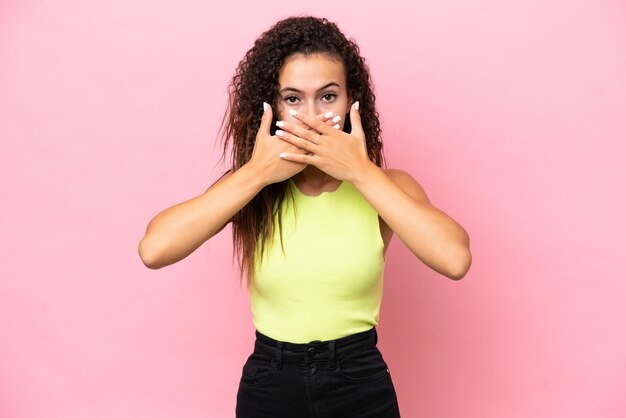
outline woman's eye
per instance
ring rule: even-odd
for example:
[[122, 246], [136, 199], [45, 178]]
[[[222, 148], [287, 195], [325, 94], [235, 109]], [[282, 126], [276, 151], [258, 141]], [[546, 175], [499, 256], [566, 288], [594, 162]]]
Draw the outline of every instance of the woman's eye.
[[[327, 93], [322, 96], [322, 98], [326, 101], [331, 101], [338, 96], [334, 93]], [[296, 96], [288, 96], [283, 99], [283, 100], [290, 104], [295, 104], [298, 99]]]

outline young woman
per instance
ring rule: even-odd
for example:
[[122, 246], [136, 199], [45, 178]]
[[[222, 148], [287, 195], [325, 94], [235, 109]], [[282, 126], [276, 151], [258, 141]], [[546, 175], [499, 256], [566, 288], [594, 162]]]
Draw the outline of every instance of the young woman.
[[150, 223], [138, 249], [143, 262], [153, 270], [180, 261], [232, 221], [233, 241], [240, 265], [240, 282], [246, 272], [256, 337], [253, 351], [243, 366], [236, 404], [237, 418], [280, 417], [400, 417], [399, 409], [390, 371], [377, 346], [377, 328], [383, 285], [384, 257], [393, 233], [428, 267], [456, 281], [464, 277], [471, 263], [468, 234], [459, 224], [431, 204], [420, 184], [406, 171], [383, 168], [381, 133], [368, 69], [357, 45], [328, 20], [308, 16], [283, 19], [259, 37], [243, 59], [231, 84], [230, 102], [223, 121], [224, 154], [232, 144], [231, 168], [203, 194], [162, 211]]

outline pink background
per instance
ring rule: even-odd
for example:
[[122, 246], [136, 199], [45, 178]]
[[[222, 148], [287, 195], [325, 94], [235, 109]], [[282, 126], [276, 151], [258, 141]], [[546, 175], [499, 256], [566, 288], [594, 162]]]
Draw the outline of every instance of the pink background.
[[626, 132], [626, 7], [620, 1], [528, 0], [468, 2], [445, 0], [366, 5], [363, 1], [319, 2], [308, 8], [303, 2], [111, 1], [106, 2], [6, 0], [0, 3], [0, 176], [2, 248], [0, 298], [0, 416], [10, 418], [232, 417], [242, 364], [252, 349], [254, 336], [247, 292], [238, 286], [232, 260], [230, 226], [182, 262], [154, 271], [143, 266], [136, 249], [149, 220], [163, 209], [202, 193], [225, 168], [218, 166], [215, 138], [226, 104], [226, 87], [240, 59], [260, 34], [282, 17], [303, 13], [327, 16], [358, 42], [373, 74], [389, 166], [409, 171], [424, 187], [433, 203], [462, 224], [471, 236], [473, 266], [463, 281], [455, 282], [427, 268], [395, 237], [389, 249], [378, 343], [390, 367], [403, 417], [528, 418], [626, 417], [626, 331], [624, 239]]

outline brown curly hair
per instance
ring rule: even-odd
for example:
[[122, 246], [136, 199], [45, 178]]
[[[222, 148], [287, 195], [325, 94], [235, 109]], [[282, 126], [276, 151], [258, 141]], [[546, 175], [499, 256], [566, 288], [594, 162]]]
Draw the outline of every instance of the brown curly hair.
[[[368, 67], [359, 53], [359, 48], [353, 39], [348, 40], [335, 23], [312, 16], [293, 16], [279, 21], [261, 35], [239, 63], [236, 73], [229, 85], [229, 101], [219, 131], [222, 135], [223, 152], [220, 161], [224, 160], [228, 147], [232, 141], [231, 161], [232, 165], [220, 178], [232, 171], [236, 171], [250, 160], [263, 113], [262, 102], [266, 100], [275, 110], [279, 96], [279, 71], [287, 59], [298, 53], [308, 55], [324, 53], [340, 60], [344, 66], [347, 82], [347, 92], [353, 101], [359, 101], [359, 111], [365, 136], [369, 159], [379, 167], [386, 165], [383, 153], [379, 116], [375, 109], [375, 97]], [[289, 189], [288, 180], [267, 185], [245, 206], [232, 217], [233, 255], [237, 253], [240, 276], [240, 286], [245, 270], [247, 274], [247, 285], [249, 289], [253, 278], [255, 256], [262, 257], [268, 239], [273, 236], [277, 216], [282, 246], [281, 204]], [[343, 130], [347, 133], [351, 131], [350, 117], [347, 113]], [[270, 133], [275, 135], [277, 115], [275, 111]]]

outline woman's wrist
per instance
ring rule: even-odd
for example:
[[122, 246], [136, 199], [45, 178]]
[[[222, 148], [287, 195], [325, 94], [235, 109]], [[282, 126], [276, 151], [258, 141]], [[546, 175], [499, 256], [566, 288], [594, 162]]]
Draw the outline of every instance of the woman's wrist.
[[247, 177], [249, 181], [257, 186], [259, 191], [269, 184], [269, 183], [265, 177], [263, 170], [259, 169], [252, 161], [249, 161], [241, 167], [236, 171], [243, 171], [242, 175], [243, 173]]
[[372, 176], [375, 176], [381, 172], [381, 169], [376, 164], [369, 160], [367, 160], [356, 170], [354, 176], [350, 180], [357, 188], [360, 184], [369, 182]]

